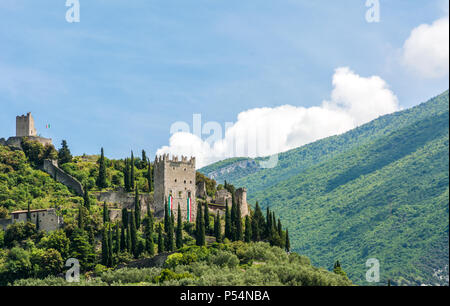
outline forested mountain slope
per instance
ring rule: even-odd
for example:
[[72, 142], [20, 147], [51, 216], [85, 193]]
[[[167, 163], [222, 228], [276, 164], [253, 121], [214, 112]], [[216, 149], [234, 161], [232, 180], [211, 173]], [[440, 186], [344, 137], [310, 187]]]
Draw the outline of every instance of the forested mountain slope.
[[[391, 278], [394, 284], [423, 284], [448, 283], [449, 175], [448, 141], [449, 127], [449, 102], [448, 91], [433, 99], [413, 108], [379, 118], [344, 134], [327, 138], [305, 146], [280, 154], [277, 167], [270, 169], [257, 169], [250, 173], [235, 166], [235, 171], [223, 173], [217, 180], [227, 180], [238, 186], [247, 186], [251, 203], [258, 199], [263, 207], [270, 206], [278, 215], [289, 229], [294, 250], [311, 258], [314, 263], [328, 268], [339, 258], [352, 281], [365, 285], [366, 259], [377, 258], [380, 262], [382, 283]], [[220, 174], [220, 167], [211, 165], [200, 170], [207, 175], [213, 171]], [[439, 277], [446, 268], [446, 280]], [[229, 166], [230, 162], [222, 161], [221, 165]]]

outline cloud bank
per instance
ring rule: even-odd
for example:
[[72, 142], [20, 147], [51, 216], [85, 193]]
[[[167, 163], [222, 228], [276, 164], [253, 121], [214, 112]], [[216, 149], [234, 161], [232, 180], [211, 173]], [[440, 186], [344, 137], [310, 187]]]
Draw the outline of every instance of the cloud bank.
[[425, 78], [439, 78], [447, 76], [449, 72], [449, 17], [448, 16], [434, 22], [433, 24], [423, 24], [413, 29], [409, 37], [404, 44], [402, 52], [402, 63], [413, 72]]
[[[256, 108], [241, 112], [237, 117], [237, 121], [226, 129], [225, 136], [212, 141], [213, 136], [208, 139], [202, 139], [197, 135], [186, 131], [174, 133], [169, 140], [169, 145], [157, 150], [157, 155], [163, 154], [196, 156], [198, 168], [226, 158], [247, 156], [252, 157], [258, 157], [271, 155], [304, 145], [322, 138], [343, 133], [382, 115], [394, 112], [400, 109], [398, 99], [388, 87], [387, 83], [378, 76], [362, 77], [346, 67], [337, 68], [332, 80], [333, 88], [330, 101], [324, 101], [318, 106], [306, 107], [287, 105], [271, 108]], [[214, 124], [206, 125], [203, 129], [203, 134], [207, 136]]]

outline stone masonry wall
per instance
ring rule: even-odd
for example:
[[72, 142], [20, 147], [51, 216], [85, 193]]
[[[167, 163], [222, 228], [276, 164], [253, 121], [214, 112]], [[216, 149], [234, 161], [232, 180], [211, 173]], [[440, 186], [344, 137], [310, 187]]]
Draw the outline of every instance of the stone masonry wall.
[[77, 195], [82, 196], [83, 194], [83, 188], [80, 182], [75, 178], [71, 176], [65, 172], [57, 166], [56, 161], [46, 160], [44, 160], [44, 162], [42, 166], [42, 170], [47, 173], [51, 176], [57, 181], [63, 184], [74, 191]]

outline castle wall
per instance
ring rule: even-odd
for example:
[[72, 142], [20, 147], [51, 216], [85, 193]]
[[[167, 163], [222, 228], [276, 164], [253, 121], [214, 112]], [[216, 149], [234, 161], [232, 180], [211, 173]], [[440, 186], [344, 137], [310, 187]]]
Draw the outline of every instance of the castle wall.
[[[120, 209], [125, 208], [130, 209], [134, 209], [134, 195], [123, 191], [108, 191], [104, 192], [98, 192], [94, 194], [99, 202], [105, 202], [109, 204], [118, 204], [116, 207]], [[141, 209], [141, 213], [145, 214], [147, 211], [147, 206], [150, 205], [151, 209], [155, 210], [153, 198], [152, 194], [139, 194], [139, 200]]]
[[241, 216], [244, 217], [249, 214], [249, 212], [247, 200], [247, 189], [245, 188], [238, 188], [235, 192], [235, 194], [236, 204], [240, 205], [241, 212]]
[[57, 181], [63, 184], [74, 191], [77, 194], [81, 196], [83, 195], [83, 188], [80, 182], [75, 178], [71, 176], [65, 172], [56, 165], [56, 160], [55, 162], [50, 160], [44, 160], [44, 162], [42, 166], [42, 170], [50, 175]]
[[183, 220], [187, 220], [187, 202], [188, 196], [191, 200], [191, 221], [194, 222], [195, 220], [197, 210], [196, 197], [196, 186], [195, 179], [196, 175], [195, 162], [195, 158], [188, 159], [183, 156], [180, 161], [176, 156], [169, 160], [168, 154], [155, 158], [154, 167], [155, 190], [154, 194], [155, 204], [155, 213], [164, 215], [164, 206], [168, 198], [172, 194], [173, 202], [172, 212], [177, 219], [178, 209], [178, 205], [180, 205]]
[[[54, 209], [46, 209], [48, 210], [31, 211], [31, 222], [36, 224], [38, 218], [37, 215], [39, 215], [39, 230], [47, 231], [53, 231], [59, 229], [63, 225], [63, 221], [61, 217], [57, 215]], [[11, 219], [12, 223], [21, 222], [27, 222], [27, 211], [22, 211], [19, 213], [12, 213]]]

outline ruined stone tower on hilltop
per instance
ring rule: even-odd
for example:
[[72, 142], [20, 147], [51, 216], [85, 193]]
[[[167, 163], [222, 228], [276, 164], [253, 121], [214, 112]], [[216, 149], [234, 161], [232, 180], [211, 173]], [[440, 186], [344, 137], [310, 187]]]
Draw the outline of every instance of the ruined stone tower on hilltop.
[[37, 136], [37, 132], [34, 126], [34, 120], [29, 111], [26, 116], [24, 115], [20, 116], [16, 116], [16, 137], [20, 137]]
[[183, 221], [188, 221], [195, 222], [197, 210], [196, 197], [196, 178], [195, 157], [189, 158], [182, 156], [180, 161], [177, 156], [170, 159], [168, 153], [161, 156], [156, 156], [154, 164], [154, 178], [155, 184], [154, 199], [155, 211], [157, 215], [164, 215], [164, 205], [166, 201], [171, 206], [171, 210], [176, 220], [178, 213], [178, 205], [180, 205]]

